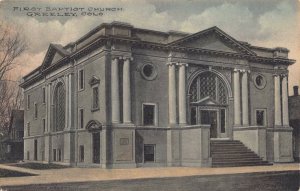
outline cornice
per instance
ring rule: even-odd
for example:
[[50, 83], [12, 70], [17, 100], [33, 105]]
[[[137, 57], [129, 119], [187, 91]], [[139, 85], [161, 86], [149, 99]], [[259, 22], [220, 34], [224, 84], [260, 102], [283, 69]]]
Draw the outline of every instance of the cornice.
[[97, 40], [89, 44], [85, 45], [85, 46], [69, 55], [67, 55], [49, 67], [44, 69], [40, 66], [32, 72], [26, 75], [24, 78], [28, 78], [32, 73], [39, 71], [39, 73], [32, 77], [28, 79], [24, 79], [25, 81], [19, 85], [24, 88], [34, 82], [43, 78], [44, 74], [46, 74], [73, 61], [74, 60], [78, 59], [96, 49], [102, 45], [108, 42], [115, 42], [128, 43], [132, 46], [130, 47], [149, 49], [161, 50], [166, 51], [170, 51], [185, 52], [195, 54], [204, 54], [208, 55], [229, 57], [234, 58], [245, 59], [249, 61], [267, 64], [275, 65], [279, 64], [290, 65], [296, 62], [295, 60], [282, 58], [270, 58], [252, 55], [247, 54], [219, 51], [207, 49], [187, 47], [178, 46], [176, 45], [164, 44], [142, 41], [137, 38], [124, 37], [118, 36], [100, 36]]

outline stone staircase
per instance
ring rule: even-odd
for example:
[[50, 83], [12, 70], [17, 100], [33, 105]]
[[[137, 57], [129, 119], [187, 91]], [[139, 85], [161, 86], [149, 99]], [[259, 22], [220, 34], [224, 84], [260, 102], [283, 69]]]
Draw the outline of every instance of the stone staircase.
[[211, 147], [212, 167], [227, 167], [248, 166], [270, 165], [272, 165], [266, 161], [264, 161], [255, 153], [248, 148], [241, 142], [237, 140], [211, 140]]

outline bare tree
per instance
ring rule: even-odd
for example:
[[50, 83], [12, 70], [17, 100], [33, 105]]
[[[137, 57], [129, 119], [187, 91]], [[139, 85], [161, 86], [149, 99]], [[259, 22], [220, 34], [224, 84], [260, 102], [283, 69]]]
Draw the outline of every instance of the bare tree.
[[27, 47], [25, 40], [22, 36], [20, 30], [17, 26], [12, 24], [8, 24], [4, 21], [1, 21], [0, 24], [0, 133], [6, 134], [8, 129], [11, 112], [14, 109], [20, 109], [22, 105], [22, 91], [20, 87], [19, 88], [19, 83], [8, 80], [8, 75], [9, 71], [13, 69], [17, 64], [17, 58], [19, 58], [26, 49]]
[[15, 67], [16, 63], [16, 59], [26, 50], [27, 46], [25, 41], [17, 27], [13, 25], [9, 25], [2, 21], [0, 24], [0, 82], [4, 77], [7, 72]]
[[12, 111], [12, 110], [17, 109], [21, 109], [23, 105], [23, 97], [22, 90], [19, 86], [19, 84], [20, 83], [6, 80], [1, 80], [3, 81], [0, 81], [0, 127], [0, 133], [5, 134], [9, 133], [8, 132], [9, 122]]

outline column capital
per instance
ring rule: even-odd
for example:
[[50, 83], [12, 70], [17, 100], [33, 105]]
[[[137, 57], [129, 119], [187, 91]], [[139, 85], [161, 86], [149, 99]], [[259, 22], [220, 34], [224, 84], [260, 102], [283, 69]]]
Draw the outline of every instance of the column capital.
[[250, 70], [246, 69], [241, 69], [240, 72], [243, 73], [250, 73]]
[[284, 78], [289, 76], [288, 75], [287, 73], [283, 73], [279, 75], [281, 76], [280, 77]]
[[119, 60], [121, 57], [120, 56], [112, 55], [111, 59], [114, 60]]
[[234, 71], [235, 72], [246, 73], [250, 73], [250, 69], [246, 69], [234, 68], [233, 72]]
[[167, 62], [166, 65], [169, 66], [176, 65], [178, 63], [174, 62]]
[[232, 71], [236, 72], [240, 72], [240, 69], [234, 68], [234, 70]]
[[178, 63], [175, 65], [181, 66], [188, 67], [188, 64], [186, 63]]
[[133, 61], [133, 57], [129, 56], [125, 56], [121, 58], [124, 60], [126, 60]]

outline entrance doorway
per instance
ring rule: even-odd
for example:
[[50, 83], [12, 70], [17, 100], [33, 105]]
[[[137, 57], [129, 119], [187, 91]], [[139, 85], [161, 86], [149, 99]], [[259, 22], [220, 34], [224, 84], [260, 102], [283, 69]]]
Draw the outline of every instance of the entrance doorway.
[[93, 163], [100, 163], [100, 133], [98, 132], [96, 133], [92, 133], [93, 139], [92, 138], [93, 144]]
[[218, 112], [215, 110], [200, 110], [201, 112], [200, 111], [201, 120], [201, 124], [209, 124], [210, 126], [210, 138], [217, 138], [218, 136]]
[[226, 130], [227, 124], [228, 102], [228, 89], [226, 85], [226, 79], [221, 76], [218, 71], [206, 71], [195, 72], [198, 75], [194, 75], [190, 82], [188, 96], [189, 94], [189, 123], [192, 125], [201, 124], [210, 125], [210, 138], [227, 138], [228, 134]]

